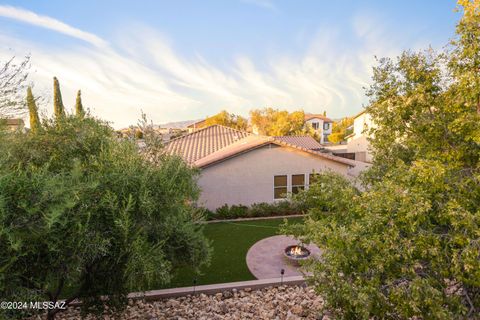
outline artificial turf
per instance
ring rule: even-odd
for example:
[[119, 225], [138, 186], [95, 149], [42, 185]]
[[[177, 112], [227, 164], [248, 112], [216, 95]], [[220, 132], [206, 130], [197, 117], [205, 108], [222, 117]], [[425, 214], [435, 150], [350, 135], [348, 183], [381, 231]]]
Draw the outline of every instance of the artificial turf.
[[[235, 222], [220, 222], [207, 224], [204, 230], [205, 236], [212, 241], [213, 253], [210, 265], [202, 270], [200, 275], [196, 275], [192, 268], [183, 268], [175, 271], [175, 275], [168, 287], [175, 287], [192, 286], [195, 278], [198, 285], [229, 282], [251, 280], [255, 279], [248, 269], [246, 262], [246, 255], [249, 248], [259, 240], [278, 234], [280, 225], [284, 223], [284, 219], [267, 219], [263, 220], [259, 220]], [[288, 218], [289, 222], [299, 222], [302, 218]]]

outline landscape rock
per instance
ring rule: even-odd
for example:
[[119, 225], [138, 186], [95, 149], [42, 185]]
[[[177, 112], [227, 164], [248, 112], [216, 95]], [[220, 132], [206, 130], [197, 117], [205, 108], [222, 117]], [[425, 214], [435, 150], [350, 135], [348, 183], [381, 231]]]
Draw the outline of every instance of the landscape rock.
[[[277, 288], [268, 288], [257, 290], [250, 289], [226, 291], [212, 295], [199, 294], [154, 301], [136, 300], [129, 300], [126, 308], [119, 314], [114, 316], [108, 311], [109, 319], [129, 320], [133, 319], [162, 320], [185, 320], [202, 319], [206, 320], [255, 319], [263, 319], [267, 320], [274, 319], [284, 320], [305, 319], [309, 320], [318, 319], [330, 319], [325, 314], [321, 297], [317, 296], [311, 288], [302, 286], [288, 287], [284, 286]], [[79, 307], [71, 307], [67, 311], [57, 314], [56, 320], [82, 320]], [[97, 319], [92, 315], [88, 315], [82, 319], [89, 320]], [[29, 320], [42, 320], [46, 317], [36, 316]], [[106, 314], [102, 319], [107, 319]]]

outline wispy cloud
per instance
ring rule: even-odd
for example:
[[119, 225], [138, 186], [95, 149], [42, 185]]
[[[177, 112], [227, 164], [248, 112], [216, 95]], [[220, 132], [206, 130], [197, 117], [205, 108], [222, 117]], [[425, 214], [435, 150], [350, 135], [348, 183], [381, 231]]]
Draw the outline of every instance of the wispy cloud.
[[48, 29], [88, 42], [96, 46], [101, 47], [106, 46], [107, 42], [95, 35], [81, 30], [64, 23], [51, 17], [39, 15], [34, 12], [10, 6], [0, 5], [0, 16], [9, 18]]
[[[44, 94], [50, 94], [53, 76], [57, 76], [61, 81], [64, 103], [73, 107], [76, 90], [82, 89], [84, 104], [92, 109], [94, 114], [112, 122], [116, 128], [135, 124], [142, 109], [154, 123], [202, 118], [224, 109], [247, 116], [250, 109], [269, 106], [295, 110], [301, 108], [308, 112], [322, 112], [326, 110], [329, 116], [338, 117], [356, 113], [366, 101], [363, 88], [369, 83], [373, 54], [383, 55], [398, 54], [395, 38], [389, 33], [374, 32], [366, 23], [369, 19], [352, 21], [352, 30], [356, 30], [359, 44], [353, 47], [343, 41], [344, 37], [329, 26], [319, 27], [318, 32], [310, 37], [310, 43], [302, 53], [286, 54], [280, 52], [266, 56], [257, 61], [246, 55], [238, 54], [230, 65], [222, 65], [199, 56], [192, 58], [185, 57], [161, 34], [147, 27], [135, 27], [129, 32], [121, 32], [121, 41], [114, 41], [111, 46], [104, 47], [79, 45], [53, 51], [37, 42], [20, 40], [14, 36], [0, 33], [0, 43], [7, 43], [17, 54], [32, 53], [32, 80], [36, 83], [35, 91]], [[13, 52], [0, 48], [0, 60], [8, 58]]]

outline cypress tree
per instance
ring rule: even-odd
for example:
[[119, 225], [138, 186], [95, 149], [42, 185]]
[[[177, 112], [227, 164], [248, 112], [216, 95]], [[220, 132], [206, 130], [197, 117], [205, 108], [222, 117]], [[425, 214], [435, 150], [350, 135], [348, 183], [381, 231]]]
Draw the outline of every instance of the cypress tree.
[[76, 100], [75, 111], [76, 109], [76, 116], [83, 118], [84, 114], [84, 111], [81, 99], [81, 90], [78, 90]]
[[37, 132], [40, 128], [40, 121], [38, 113], [38, 109], [34, 98], [32, 92], [30, 85], [27, 89], [27, 96], [26, 101], [27, 99], [27, 105], [29, 110], [29, 114], [30, 128], [33, 133]]
[[57, 78], [55, 77], [53, 78], [54, 82], [53, 84], [54, 86], [54, 111], [55, 117], [57, 120], [65, 116], [65, 112], [63, 103], [61, 95], [60, 86]]

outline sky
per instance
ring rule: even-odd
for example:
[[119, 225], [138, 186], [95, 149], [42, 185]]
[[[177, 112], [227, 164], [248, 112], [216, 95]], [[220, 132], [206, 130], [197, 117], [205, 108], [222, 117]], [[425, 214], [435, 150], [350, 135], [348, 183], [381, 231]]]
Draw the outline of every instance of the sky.
[[60, 81], [64, 103], [68, 109], [73, 109], [76, 91], [81, 89], [83, 103], [92, 114], [110, 122], [115, 129], [135, 125], [143, 112], [155, 123], [200, 119], [224, 110], [247, 117], [250, 109], [268, 107], [317, 113], [325, 112], [334, 119], [358, 113], [368, 102], [364, 88], [369, 86], [376, 57], [396, 57], [404, 50], [442, 49], [454, 35], [455, 27], [461, 14], [454, 11], [456, 4], [454, 0], [366, 0], [362, 1], [290, 0], [240, 0], [164, 1], [148, 0], [126, 1], [119, 0], [49, 1], [0, 1], [0, 62], [15, 56], [18, 62], [27, 54], [31, 55], [30, 81], [34, 84], [34, 94], [45, 97], [44, 112], [50, 113], [53, 77]]

